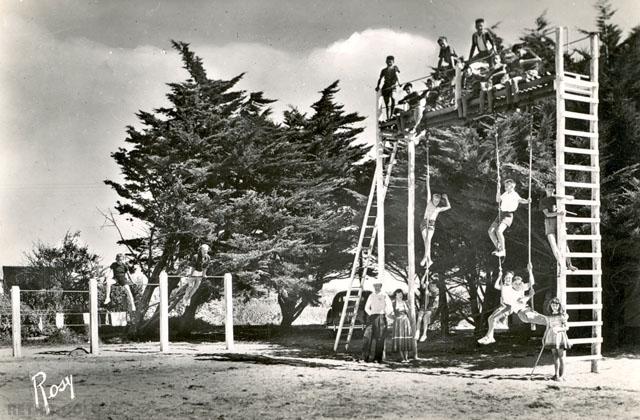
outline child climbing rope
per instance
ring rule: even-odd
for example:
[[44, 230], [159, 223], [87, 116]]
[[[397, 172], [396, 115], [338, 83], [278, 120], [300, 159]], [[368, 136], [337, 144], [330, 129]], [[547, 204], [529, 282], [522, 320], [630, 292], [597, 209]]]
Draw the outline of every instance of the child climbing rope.
[[495, 290], [500, 290], [501, 294], [500, 305], [488, 318], [488, 330], [485, 336], [479, 339], [477, 343], [484, 344], [490, 344], [495, 342], [494, 333], [495, 328], [498, 322], [512, 313], [511, 306], [506, 302], [511, 302], [514, 300], [513, 296], [515, 295], [512, 283], [514, 276], [514, 271], [507, 271], [503, 274], [500, 270], [494, 286]]
[[[546, 196], [539, 201], [539, 209], [545, 214], [545, 234], [547, 238], [553, 254], [558, 264], [561, 264], [560, 257], [560, 252], [557, 245], [557, 217], [566, 214], [563, 212], [558, 212], [557, 207], [557, 200], [564, 198], [555, 194], [555, 185], [551, 182], [547, 182], [545, 185], [545, 190]], [[572, 265], [571, 257], [566, 257], [565, 263], [568, 270], [573, 271], [578, 269]]]
[[566, 350], [571, 348], [567, 335], [568, 325], [567, 327], [568, 316], [562, 306], [559, 298], [555, 297], [548, 303], [549, 311], [549, 316], [547, 316], [547, 328], [543, 337], [544, 348], [551, 349], [554, 361], [555, 374], [553, 379], [557, 381], [565, 381], [565, 375], [564, 377], [565, 370]]
[[[428, 268], [432, 265], [433, 262], [431, 258], [431, 243], [435, 230], [435, 221], [440, 213], [452, 209], [447, 194], [431, 194], [429, 179], [430, 176], [427, 172], [427, 179], [426, 183], [427, 187], [427, 203], [423, 219], [421, 222], [419, 227], [422, 235], [425, 251], [424, 257], [420, 263], [421, 266]], [[444, 206], [439, 206], [442, 199], [444, 202]]]
[[110, 303], [111, 288], [113, 284], [117, 284], [125, 289], [132, 310], [135, 311], [136, 309], [134, 298], [130, 286], [132, 283], [127, 264], [124, 261], [124, 255], [120, 253], [116, 255], [116, 261], [111, 264], [110, 268], [112, 271], [112, 278], [106, 280], [106, 297], [104, 303], [105, 305]]
[[392, 350], [400, 354], [402, 362], [409, 362], [408, 356], [413, 347], [413, 339], [410, 322], [408, 316], [409, 312], [404, 293], [401, 289], [397, 289], [394, 293], [393, 310], [393, 325], [392, 346]]
[[434, 312], [439, 306], [439, 292], [437, 284], [433, 282], [429, 282], [427, 286], [426, 281], [421, 284], [419, 291], [418, 308], [417, 315], [415, 339], [423, 342], [427, 340], [428, 327], [434, 314]]
[[394, 64], [395, 60], [393, 56], [387, 56], [386, 61], [386, 67], [381, 70], [380, 75], [375, 90], [380, 92], [380, 82], [384, 79], [381, 92], [385, 106], [386, 112], [386, 119], [388, 120], [393, 116], [395, 107], [395, 100], [393, 96], [396, 86], [399, 86], [399, 82], [398, 75], [400, 72], [399, 68]]
[[498, 176], [496, 200], [499, 205], [499, 214], [491, 225], [488, 231], [489, 236], [496, 249], [492, 254], [498, 257], [506, 257], [506, 251], [504, 233], [513, 223], [513, 214], [517, 209], [519, 204], [528, 204], [530, 199], [522, 199], [515, 190], [516, 182], [512, 179], [506, 179], [504, 182], [505, 192], [501, 195], [500, 183], [500, 179]]

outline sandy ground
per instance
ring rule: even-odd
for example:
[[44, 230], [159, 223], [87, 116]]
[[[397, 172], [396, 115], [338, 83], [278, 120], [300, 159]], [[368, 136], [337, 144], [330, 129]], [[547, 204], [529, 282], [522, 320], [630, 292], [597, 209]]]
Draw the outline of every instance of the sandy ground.
[[[574, 362], [569, 368], [568, 380], [559, 384], [548, 379], [553, 372], [550, 356], [546, 353], [531, 381], [529, 376], [536, 354], [534, 345], [506, 342], [501, 348], [464, 350], [459, 344], [441, 343], [421, 348], [422, 358], [407, 365], [394, 362], [376, 364], [359, 362], [343, 354], [330, 353], [331, 341], [325, 339], [322, 346], [296, 346], [289, 339], [286, 346], [271, 341], [257, 342], [237, 342], [233, 352], [227, 351], [222, 343], [172, 343], [170, 354], [159, 354], [156, 343], [108, 345], [102, 347], [100, 356], [67, 353], [76, 346], [52, 347], [25, 347], [23, 359], [15, 360], [7, 347], [0, 349], [0, 419], [52, 418], [79, 419], [161, 419], [184, 418], [204, 419], [285, 418], [462, 418], [466, 419], [509, 418], [615, 419], [640, 418], [640, 359], [632, 355], [617, 355], [601, 361], [599, 374], [591, 374], [589, 362]], [[34, 390], [31, 378], [39, 372], [46, 372], [45, 390], [72, 374], [75, 399], [70, 400], [69, 386], [49, 401], [51, 412], [48, 416], [34, 406]], [[314, 341], [300, 337], [301, 342]]]

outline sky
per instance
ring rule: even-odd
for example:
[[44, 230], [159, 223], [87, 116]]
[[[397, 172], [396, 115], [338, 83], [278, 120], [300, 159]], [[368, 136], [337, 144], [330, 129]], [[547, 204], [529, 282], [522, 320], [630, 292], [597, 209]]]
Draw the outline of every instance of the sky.
[[[186, 79], [178, 54], [169, 46], [172, 39], [190, 43], [212, 78], [230, 78], [244, 71], [246, 75], [238, 86], [249, 91], [260, 90], [277, 101], [273, 106], [276, 119], [291, 105], [307, 112], [323, 88], [340, 79], [339, 101], [349, 110], [368, 116], [362, 141], [373, 141], [374, 130], [370, 117], [375, 111], [374, 85], [386, 55], [393, 54], [401, 71], [401, 81], [424, 76], [437, 59], [436, 38], [445, 34], [458, 52], [467, 56], [474, 19], [481, 16], [491, 25], [499, 22], [499, 33], [509, 45], [545, 11], [552, 24], [569, 27], [571, 39], [579, 37], [576, 28], [594, 29], [595, 14], [592, 1], [438, 0], [429, 1], [273, 0], [230, 1], [4, 0], [0, 3], [0, 89], [0, 265], [21, 265], [25, 254], [38, 242], [58, 244], [67, 231], [81, 231], [83, 240], [108, 263], [119, 252], [117, 231], [106, 224], [101, 213], [111, 210], [118, 198], [102, 181], [106, 179], [120, 180], [119, 169], [109, 154], [124, 145], [126, 125], [137, 125], [135, 112], [166, 105], [167, 83]], [[612, 20], [627, 31], [640, 23], [640, 6], [636, 0], [612, 0], [617, 13]], [[141, 228], [120, 218], [119, 225], [127, 236], [135, 235]]]

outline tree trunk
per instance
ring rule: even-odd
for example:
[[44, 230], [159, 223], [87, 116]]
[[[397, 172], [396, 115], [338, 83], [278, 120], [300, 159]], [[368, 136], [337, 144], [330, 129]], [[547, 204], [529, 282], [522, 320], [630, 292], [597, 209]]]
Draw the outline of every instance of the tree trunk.
[[306, 307], [309, 304], [303, 300], [296, 297], [291, 297], [291, 295], [284, 297], [282, 293], [278, 293], [278, 303], [280, 307], [282, 318], [281, 323], [281, 327], [287, 328], [291, 326], [293, 322], [297, 319]]
[[440, 299], [439, 303], [441, 322], [441, 333], [442, 337], [447, 337], [449, 334], [449, 314], [448, 301], [446, 281], [441, 281], [443, 282], [439, 282], [439, 291]]

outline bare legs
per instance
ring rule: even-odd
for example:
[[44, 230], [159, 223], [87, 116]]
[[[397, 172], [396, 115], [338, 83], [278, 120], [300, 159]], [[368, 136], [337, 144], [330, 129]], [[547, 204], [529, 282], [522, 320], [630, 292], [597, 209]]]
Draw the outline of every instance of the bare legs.
[[[428, 328], [431, 319], [432, 311], [427, 311], [419, 310], [417, 317], [416, 328], [416, 332], [415, 339], [421, 342], [426, 341]], [[422, 329], [422, 334], [420, 333]]]
[[202, 278], [199, 276], [194, 276], [189, 279], [190, 280], [187, 284], [185, 292], [183, 299], [183, 303], [187, 306], [189, 305], [192, 298], [202, 282]]
[[386, 115], [387, 120], [391, 119], [391, 116], [392, 118], [395, 107], [395, 100], [392, 93], [388, 95], [383, 95], [383, 100], [385, 105]]
[[558, 349], [552, 348], [552, 353], [554, 362], [555, 374], [553, 379], [557, 381], [564, 381], [565, 379], [564, 374], [565, 370], [566, 350], [562, 349]]
[[493, 222], [488, 231], [489, 236], [497, 251], [497, 256], [505, 256], [506, 252], [505, 245], [504, 231], [509, 227], [503, 223], [497, 224]]
[[494, 335], [494, 331], [498, 320], [508, 315], [510, 310], [508, 306], [502, 305], [497, 309], [489, 316], [488, 325], [488, 330], [486, 335], [477, 341], [481, 344], [489, 344], [495, 342]]
[[[560, 254], [559, 249], [557, 245], [556, 234], [551, 233], [546, 235], [553, 254], [559, 265], [560, 263]], [[577, 269], [572, 264], [571, 258], [567, 257], [565, 262], [567, 269], [573, 271]], [[569, 251], [568, 248], [567, 246], [567, 251]]]
[[424, 257], [420, 263], [420, 265], [427, 268], [431, 266], [433, 262], [431, 258], [430, 247], [431, 249], [431, 243], [435, 230], [427, 228], [428, 229], [422, 229], [421, 232], [424, 243], [425, 250]]

